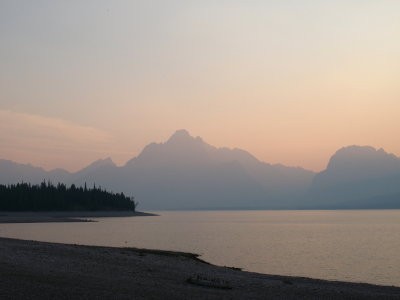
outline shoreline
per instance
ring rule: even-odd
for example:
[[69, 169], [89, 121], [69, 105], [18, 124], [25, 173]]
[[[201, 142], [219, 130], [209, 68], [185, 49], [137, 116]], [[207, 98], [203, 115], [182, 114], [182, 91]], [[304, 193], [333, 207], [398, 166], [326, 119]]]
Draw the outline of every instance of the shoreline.
[[63, 222], [97, 222], [93, 220], [84, 219], [87, 218], [129, 217], [148, 216], [158, 216], [155, 214], [142, 212], [122, 211], [53, 211], [31, 212], [20, 212], [0, 211], [0, 224], [5, 223], [40, 223]]
[[75, 245], [0, 238], [0, 295], [2, 299], [39, 299], [48, 298], [69, 299], [109, 298], [122, 299], [271, 299], [400, 299], [400, 287], [382, 286], [369, 284], [332, 281], [295, 277], [261, 274], [243, 271], [233, 268], [216, 266], [199, 259], [197, 254], [179, 252], [143, 249]]

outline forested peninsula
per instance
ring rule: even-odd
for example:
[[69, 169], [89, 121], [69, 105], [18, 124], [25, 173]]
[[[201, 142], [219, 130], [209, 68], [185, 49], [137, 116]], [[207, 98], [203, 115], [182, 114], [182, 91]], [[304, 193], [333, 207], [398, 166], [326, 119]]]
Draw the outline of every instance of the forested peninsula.
[[69, 187], [62, 183], [55, 185], [49, 182], [43, 182], [39, 185], [32, 185], [28, 183], [22, 183], [6, 185], [0, 185], [0, 211], [112, 211], [135, 211], [137, 204], [132, 197], [128, 197], [121, 193], [113, 193], [96, 187], [95, 185], [91, 188], [87, 188], [86, 183], [84, 187], [78, 187], [73, 184]]

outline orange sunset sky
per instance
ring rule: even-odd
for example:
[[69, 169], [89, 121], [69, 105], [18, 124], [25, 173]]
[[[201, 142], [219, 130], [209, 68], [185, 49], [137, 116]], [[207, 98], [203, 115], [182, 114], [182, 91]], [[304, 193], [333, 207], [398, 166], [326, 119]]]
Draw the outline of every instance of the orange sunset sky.
[[6, 0], [0, 2], [0, 158], [41, 166], [47, 169], [59, 167], [75, 171], [100, 158], [111, 157], [119, 166], [139, 153], [149, 142], [164, 142], [175, 130], [184, 128], [212, 145], [241, 148], [250, 152], [262, 161], [302, 167], [318, 171], [325, 168], [329, 158], [339, 148], [349, 145], [370, 145], [400, 156], [400, 0], [365, 1], [353, 0], [341, 1], [313, 0], [195, 1], [147, 1], [22, 1]]

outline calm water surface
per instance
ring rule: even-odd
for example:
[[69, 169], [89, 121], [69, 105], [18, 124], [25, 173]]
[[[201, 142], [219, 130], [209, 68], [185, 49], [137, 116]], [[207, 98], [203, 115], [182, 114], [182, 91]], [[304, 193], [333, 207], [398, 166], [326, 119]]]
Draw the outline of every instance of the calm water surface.
[[400, 286], [400, 210], [373, 210], [353, 211], [199, 211], [157, 212], [160, 216], [152, 217], [98, 218], [99, 222], [87, 223], [51, 223], [21, 224], [0, 224], [0, 236], [45, 241], [97, 245], [138, 247], [186, 251], [201, 254], [204, 260], [220, 265], [240, 267], [250, 271], [273, 274], [302, 276], [317, 278]]

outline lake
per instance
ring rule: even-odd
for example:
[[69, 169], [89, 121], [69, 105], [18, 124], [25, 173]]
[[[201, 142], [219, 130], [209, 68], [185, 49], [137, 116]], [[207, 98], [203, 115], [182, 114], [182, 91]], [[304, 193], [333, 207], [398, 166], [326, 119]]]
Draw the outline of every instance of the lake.
[[272, 274], [300, 276], [325, 279], [400, 286], [400, 210], [337, 210], [333, 211], [170, 211], [154, 212], [161, 216], [113, 218], [96, 218], [98, 222], [74, 223], [0, 224], [0, 236], [43, 241], [96, 245], [150, 248], [191, 252], [201, 254], [202, 259], [217, 265], [239, 267], [249, 271]]

